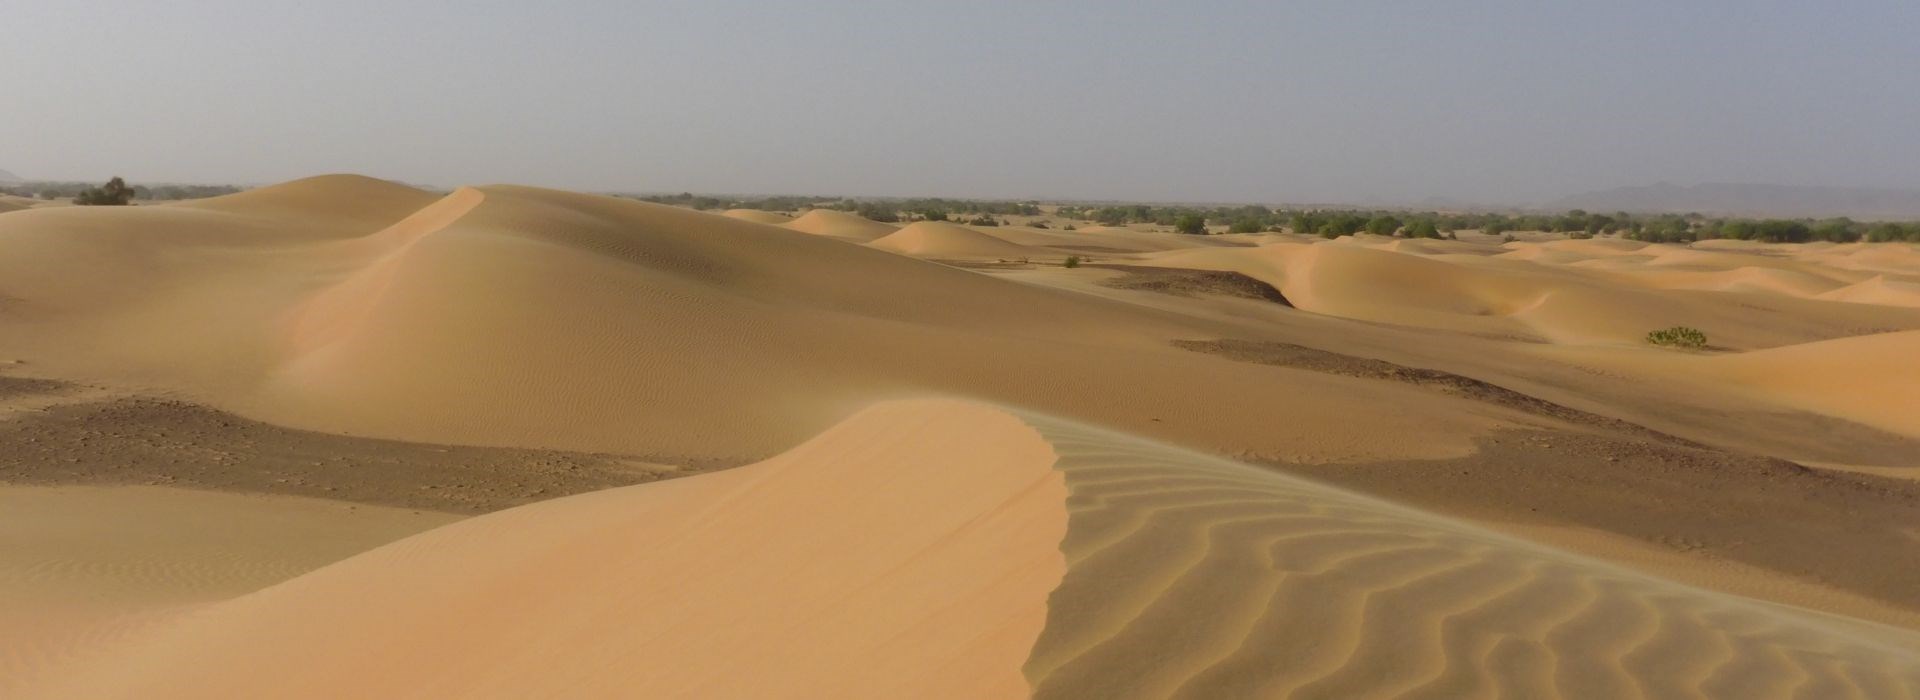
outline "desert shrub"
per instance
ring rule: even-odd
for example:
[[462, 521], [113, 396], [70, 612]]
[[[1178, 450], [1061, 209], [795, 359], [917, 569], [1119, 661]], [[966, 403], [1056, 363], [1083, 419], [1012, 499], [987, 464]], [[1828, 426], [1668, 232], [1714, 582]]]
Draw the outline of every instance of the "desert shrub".
[[126, 185], [121, 177], [115, 176], [105, 186], [89, 188], [81, 192], [72, 200], [75, 205], [94, 205], [123, 206], [129, 204], [134, 194], [134, 190]]
[[1081, 258], [1076, 255], [1070, 255], [1063, 261], [1063, 266], [1067, 268], [1076, 268], [1080, 266], [1081, 262]]
[[1255, 219], [1241, 219], [1233, 221], [1229, 226], [1228, 233], [1255, 233], [1260, 232], [1266, 229], [1266, 225], [1262, 221]]
[[1697, 329], [1684, 326], [1676, 326], [1650, 332], [1647, 336], [1647, 342], [1655, 345], [1681, 348], [1698, 349], [1706, 347], [1707, 341], [1705, 334]]
[[1404, 230], [1407, 238], [1442, 238], [1435, 223], [1428, 219], [1418, 219], [1408, 223]]
[[1502, 243], [1508, 243], [1515, 242], [1517, 239], [1513, 234], [1509, 233], [1502, 233]]
[[991, 216], [982, 214], [966, 221], [967, 224], [976, 226], [991, 227], [997, 227], [1001, 223]]
[[1204, 216], [1196, 214], [1184, 214], [1177, 217], [1173, 223], [1174, 230], [1179, 233], [1191, 235], [1203, 235], [1207, 233]]
[[862, 203], [855, 208], [854, 213], [871, 220], [886, 223], [894, 223], [899, 221], [898, 213], [893, 207], [870, 203]]
[[1028, 225], [1036, 229], [1048, 229], [1051, 227], [1044, 221], [1035, 221]]
[[1073, 223], [1067, 223], [1063, 225], [1061, 230], [1066, 231], [1074, 231], [1078, 229]]
[[948, 221], [949, 217], [947, 211], [935, 209], [925, 211], [922, 215], [925, 221]]
[[1401, 228], [1402, 224], [1401, 220], [1393, 216], [1383, 215], [1367, 220], [1365, 224], [1365, 231], [1372, 234], [1385, 236], [1393, 234]]

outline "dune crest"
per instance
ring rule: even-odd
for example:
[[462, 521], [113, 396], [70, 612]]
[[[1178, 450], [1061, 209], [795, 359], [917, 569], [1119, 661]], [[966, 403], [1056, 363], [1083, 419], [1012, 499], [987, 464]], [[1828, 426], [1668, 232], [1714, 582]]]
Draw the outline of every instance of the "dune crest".
[[730, 209], [720, 213], [724, 216], [755, 223], [774, 225], [782, 225], [793, 221], [794, 217], [784, 214], [755, 209]]
[[1034, 255], [1034, 250], [961, 225], [934, 221], [915, 222], [867, 244], [872, 247], [918, 257], [941, 258], [974, 258], [983, 257], [1018, 258]]
[[863, 243], [883, 237], [896, 231], [898, 227], [868, 219], [852, 213], [825, 209], [812, 209], [795, 218], [780, 225], [795, 231]]
[[204, 609], [108, 654], [28, 697], [250, 698], [255, 697], [1025, 697], [1029, 691], [1019, 670], [1044, 620], [1046, 597], [1065, 567], [1057, 545], [1066, 528], [1065, 487], [1046, 442], [1015, 416], [974, 405], [925, 400], [877, 406], [768, 462], [709, 475], [560, 499], [468, 520], [394, 543], [251, 595]]
[[451, 524], [141, 632], [53, 675], [26, 697], [640, 696], [645, 697], [1523, 697], [1894, 698], [1920, 694], [1920, 634], [1688, 587], [1310, 481], [1070, 421], [932, 398], [875, 405], [778, 458], [734, 470], [559, 499]]
[[1920, 696], [1920, 634], [1691, 588], [1333, 487], [1072, 422], [1030, 418], [1053, 446], [1072, 497], [1065, 549], [1068, 571], [1048, 602], [1048, 622], [1025, 669], [1039, 698], [1417, 697], [1632, 698], [1891, 698]]

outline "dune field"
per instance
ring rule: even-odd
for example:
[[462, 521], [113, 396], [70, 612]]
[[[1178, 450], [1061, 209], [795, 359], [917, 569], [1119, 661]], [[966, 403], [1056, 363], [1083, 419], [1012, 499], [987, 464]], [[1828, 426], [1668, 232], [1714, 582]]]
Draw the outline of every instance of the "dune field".
[[[1621, 240], [1319, 238], [1286, 233], [1191, 236], [1126, 228], [875, 222], [843, 211], [706, 213], [612, 197], [498, 184], [434, 193], [363, 176], [329, 175], [209, 199], [133, 207], [15, 207], [0, 201], [0, 440], [15, 446], [0, 458], [0, 696], [33, 698], [478, 697], [1516, 697], [1912, 698], [1920, 695], [1920, 380], [1920, 247], [1904, 243], [1655, 245]], [[1646, 334], [1675, 325], [1700, 329], [1705, 348], [1656, 347]]]

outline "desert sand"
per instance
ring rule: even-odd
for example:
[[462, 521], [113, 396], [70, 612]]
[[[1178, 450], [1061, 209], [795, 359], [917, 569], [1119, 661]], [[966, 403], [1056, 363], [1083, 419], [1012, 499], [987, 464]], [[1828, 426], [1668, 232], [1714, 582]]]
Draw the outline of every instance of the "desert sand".
[[[136, 207], [47, 207], [0, 213], [0, 436], [18, 447], [0, 459], [1, 525], [32, 547], [0, 547], [1, 612], [33, 619], [0, 635], [8, 697], [646, 696], [651, 697], [1912, 697], [1920, 694], [1920, 426], [1910, 408], [1920, 396], [1920, 254], [1912, 244], [1647, 244], [1618, 240], [1405, 240], [1366, 235], [1330, 240], [1281, 233], [1191, 236], [1126, 228], [882, 224], [839, 211], [706, 213], [589, 194], [490, 184], [436, 194], [361, 176], [322, 176], [205, 200]], [[1701, 350], [1650, 346], [1646, 333], [1680, 324], [1707, 334]]]

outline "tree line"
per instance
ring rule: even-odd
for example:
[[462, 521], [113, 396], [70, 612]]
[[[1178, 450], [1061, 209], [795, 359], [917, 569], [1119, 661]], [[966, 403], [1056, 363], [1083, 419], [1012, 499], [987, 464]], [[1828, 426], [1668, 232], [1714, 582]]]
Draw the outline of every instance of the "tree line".
[[[191, 185], [171, 184], [149, 185], [128, 185], [120, 178], [116, 177], [128, 198], [153, 201], [194, 199], [238, 193], [244, 188], [231, 185]], [[31, 181], [0, 186], [0, 193], [43, 200], [78, 199], [92, 190], [106, 190], [112, 183], [105, 185], [82, 182], [58, 181]]]

